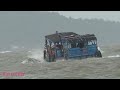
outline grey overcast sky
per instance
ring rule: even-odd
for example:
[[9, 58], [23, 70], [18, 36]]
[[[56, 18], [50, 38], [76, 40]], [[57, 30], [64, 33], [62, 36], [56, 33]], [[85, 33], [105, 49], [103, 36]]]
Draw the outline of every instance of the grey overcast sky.
[[76, 19], [79, 18], [83, 18], [83, 19], [87, 18], [92, 19], [90, 18], [95, 18], [107, 20], [115, 21], [119, 21], [120, 23], [120, 11], [57, 11], [62, 15], [63, 15], [67, 17], [70, 17], [71, 15], [71, 17]]

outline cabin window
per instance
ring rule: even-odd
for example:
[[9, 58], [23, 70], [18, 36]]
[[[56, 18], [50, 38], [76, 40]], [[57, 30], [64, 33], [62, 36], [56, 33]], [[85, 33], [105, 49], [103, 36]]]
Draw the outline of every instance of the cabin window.
[[84, 43], [79, 43], [78, 46], [79, 48], [83, 48], [84, 47]]
[[96, 40], [91, 40], [93, 41], [89, 41], [88, 44], [88, 45], [92, 45], [97, 44]]
[[[66, 44], [68, 47], [69, 48], [84, 48], [85, 47], [85, 43], [83, 42], [69, 42], [68, 45]], [[65, 46], [65, 43], [64, 44]]]
[[55, 44], [53, 42], [51, 45], [52, 48], [55, 48]]
[[95, 44], [96, 44], [96, 40], [92, 40], [92, 43]]
[[92, 40], [92, 45], [96, 43], [94, 42], [96, 41]]
[[76, 48], [76, 43], [71, 43], [71, 48]]
[[80, 47], [80, 43], [77, 43], [77, 47]]
[[88, 45], [92, 45], [92, 42], [88, 42]]
[[78, 48], [76, 47], [83, 48], [84, 47], [84, 43], [69, 43], [68, 46], [68, 48]]
[[97, 41], [95, 39], [95, 44], [97, 44]]
[[68, 45], [66, 41], [64, 44], [64, 48], [67, 48], [67, 44]]
[[68, 44], [68, 48], [71, 48], [71, 44], [69, 42]]

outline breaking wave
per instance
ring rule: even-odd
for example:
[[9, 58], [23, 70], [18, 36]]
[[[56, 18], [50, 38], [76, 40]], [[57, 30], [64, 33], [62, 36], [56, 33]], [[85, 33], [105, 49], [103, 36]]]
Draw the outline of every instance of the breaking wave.
[[[41, 49], [33, 49], [28, 51], [28, 57], [27, 55], [28, 59], [23, 61], [22, 64], [29, 63], [35, 63], [35, 62], [39, 63], [43, 63], [44, 62], [43, 55], [43, 50]], [[107, 56], [107, 55], [101, 58], [116, 58], [120, 57], [120, 55], [118, 54], [114, 55], [111, 55]], [[98, 50], [102, 51], [100, 52], [103, 53], [105, 52], [99, 47], [98, 46]], [[61, 60], [57, 60], [60, 61], [66, 61], [63, 59]], [[9, 51], [8, 50], [8, 52], [9, 52]]]
[[98, 49], [101, 53], [105, 53], [104, 52], [99, 46]]
[[[44, 62], [43, 55], [43, 50], [41, 49], [33, 49], [28, 51], [28, 57], [27, 55], [28, 59], [23, 61], [22, 64], [28, 63], [32, 63], [36, 62], [40, 63], [38, 62], [43, 63]], [[100, 47], [98, 47], [98, 50], [100, 50], [102, 54], [104, 52], [103, 49], [102, 51]], [[60, 58], [60, 61], [66, 61], [63, 59], [61, 60]], [[58, 59], [58, 61], [59, 61], [59, 60]]]
[[120, 57], [120, 55], [115, 55], [111, 56], [108, 56], [108, 58], [111, 58]]
[[27, 55], [28, 59], [23, 61], [24, 62], [20, 62], [23, 64], [28, 63], [35, 63], [35, 62], [39, 63], [43, 63], [44, 61], [43, 56], [43, 52], [42, 51], [44, 50], [38, 49], [33, 49], [35, 50], [28, 51], [28, 57]]
[[5, 53], [9, 53], [13, 51], [1, 51], [0, 53], [4, 54]]
[[40, 60], [40, 61], [43, 60], [43, 53], [41, 49], [37, 50], [39, 49], [35, 49], [31, 51], [27, 51], [31, 54], [27, 56], [30, 58], [32, 58]]

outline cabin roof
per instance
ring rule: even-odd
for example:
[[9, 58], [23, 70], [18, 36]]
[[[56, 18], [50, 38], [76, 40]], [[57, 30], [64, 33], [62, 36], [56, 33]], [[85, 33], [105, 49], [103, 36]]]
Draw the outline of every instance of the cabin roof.
[[61, 37], [69, 36], [74, 35], [74, 36], [78, 35], [78, 34], [71, 32], [64, 32], [60, 33], [56, 34], [57, 33], [45, 36], [46, 38], [54, 42], [59, 42], [61, 39]]
[[[55, 43], [60, 41], [62, 37], [63, 38], [67, 38], [68, 41], [76, 40], [80, 39], [78, 40], [84, 41], [97, 40], [97, 39], [94, 34], [93, 34], [79, 35], [73, 32], [64, 32], [60, 33], [56, 34], [57, 33], [49, 35], [48, 35], [44, 37], [52, 41], [52, 42], [56, 42]], [[69, 38], [73, 36], [74, 36], [73, 38]]]

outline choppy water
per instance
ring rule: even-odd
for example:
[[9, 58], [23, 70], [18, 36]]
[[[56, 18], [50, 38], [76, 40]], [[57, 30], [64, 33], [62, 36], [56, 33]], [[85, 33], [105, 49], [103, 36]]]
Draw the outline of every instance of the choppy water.
[[[90, 58], [79, 60], [70, 60], [68, 61], [62, 60], [55, 62], [49, 63], [44, 61], [42, 55], [42, 49], [23, 50], [19, 51], [1, 51], [0, 54], [0, 73], [3, 72], [23, 72], [26, 74], [23, 76], [8, 76], [0, 75], [0, 78], [3, 79], [17, 79], [15, 78], [24, 79], [82, 79], [86, 78], [91, 79], [105, 79], [114, 78], [112, 79], [118, 78], [116, 79], [120, 78], [120, 45], [115, 45], [117, 46], [103, 46], [99, 48], [101, 51], [103, 55], [103, 58]], [[29, 60], [29, 58], [33, 58], [35, 60]]]

